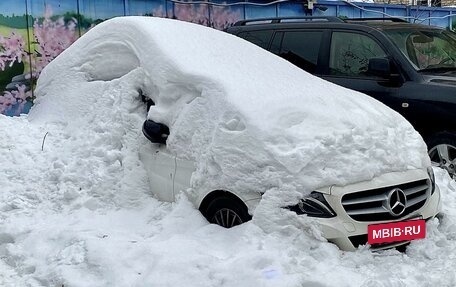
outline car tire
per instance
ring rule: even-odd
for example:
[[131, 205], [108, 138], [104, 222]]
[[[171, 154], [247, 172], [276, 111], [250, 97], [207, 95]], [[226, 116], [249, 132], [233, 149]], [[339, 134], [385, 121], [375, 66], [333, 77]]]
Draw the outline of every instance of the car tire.
[[252, 219], [245, 205], [241, 200], [228, 196], [220, 196], [211, 201], [208, 206], [206, 210], [203, 214], [210, 223], [214, 223], [226, 228], [230, 228], [242, 224]]
[[438, 133], [431, 137], [427, 142], [429, 156], [432, 162], [432, 165], [435, 166], [440, 167], [448, 171], [448, 172], [454, 180], [456, 177], [456, 135], [451, 133]]

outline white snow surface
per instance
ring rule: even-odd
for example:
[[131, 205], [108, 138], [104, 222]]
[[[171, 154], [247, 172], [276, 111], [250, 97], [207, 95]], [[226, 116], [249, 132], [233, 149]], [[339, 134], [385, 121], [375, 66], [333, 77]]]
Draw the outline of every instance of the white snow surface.
[[[300, 230], [286, 224], [272, 232], [266, 232], [252, 221], [228, 230], [207, 222], [185, 196], [174, 203], [159, 202], [150, 195], [144, 172], [135, 147], [139, 130], [132, 125], [133, 132], [129, 134], [124, 122], [140, 122], [137, 113], [141, 110], [135, 102], [131, 101], [113, 109], [111, 117], [123, 113], [122, 121], [108, 123], [95, 121], [89, 137], [83, 130], [68, 131], [54, 126], [41, 127], [30, 123], [26, 117], [16, 118], [0, 117], [0, 124], [2, 128], [0, 167], [0, 286], [110, 286], [275, 286], [351, 286], [383, 287], [388, 286], [456, 286], [454, 264], [456, 257], [456, 184], [441, 170], [435, 169], [438, 184], [443, 195], [443, 210], [440, 218], [427, 222], [427, 239], [413, 242], [404, 254], [393, 250], [374, 253], [363, 247], [354, 252], [343, 252], [333, 245], [315, 237], [307, 230]], [[43, 137], [48, 133], [42, 150]]]
[[[170, 150], [181, 157], [198, 161], [198, 169], [193, 178], [193, 186], [210, 185], [204, 189], [229, 186], [235, 189], [264, 191], [288, 184], [303, 192], [309, 192], [316, 188], [333, 184], [344, 184], [362, 181], [387, 172], [426, 167], [430, 165], [425, 146], [419, 134], [398, 114], [370, 97], [335, 85], [313, 76], [256, 46], [226, 33], [198, 25], [174, 20], [148, 17], [121, 17], [102, 23], [87, 33], [46, 68], [40, 78], [36, 91], [37, 103], [30, 115], [32, 122], [43, 123], [60, 122], [72, 130], [91, 123], [94, 116], [106, 122], [96, 111], [111, 107], [113, 100], [134, 96], [140, 90], [157, 104], [149, 110], [149, 118], [169, 125], [171, 133], [167, 145]], [[114, 84], [120, 86], [116, 93], [109, 90]]]
[[[428, 222], [426, 239], [413, 242], [404, 254], [393, 250], [374, 253], [364, 246], [353, 252], [343, 252], [319, 236], [318, 225], [306, 218], [265, 208], [279, 201], [327, 184], [359, 181], [387, 171], [424, 167], [429, 164], [421, 138], [402, 117], [370, 98], [320, 80], [248, 43], [223, 33], [199, 26], [162, 19], [130, 17], [107, 21], [91, 30], [45, 69], [38, 83], [37, 104], [28, 116], [13, 118], [1, 116], [0, 161], [0, 286], [434, 286], [455, 286], [456, 234], [456, 185], [442, 170], [435, 170], [444, 201], [441, 216]], [[164, 122], [171, 126], [170, 148], [198, 161], [195, 184], [212, 178], [210, 172], [228, 172], [238, 186], [249, 188], [270, 188], [252, 221], [228, 230], [208, 223], [183, 194], [176, 203], [161, 203], [150, 194], [147, 175], [139, 156], [139, 148], [150, 143], [141, 135], [141, 126], [146, 116], [145, 106], [140, 100], [138, 89], [158, 103], [149, 113], [150, 118]]]

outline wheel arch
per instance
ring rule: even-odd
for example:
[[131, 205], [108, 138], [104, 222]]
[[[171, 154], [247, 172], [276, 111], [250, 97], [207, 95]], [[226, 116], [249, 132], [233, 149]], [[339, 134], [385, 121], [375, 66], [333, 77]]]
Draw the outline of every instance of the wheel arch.
[[[422, 134], [423, 139], [425, 142], [427, 144], [434, 141], [438, 138], [451, 138], [456, 139], [456, 130], [448, 129], [441, 129], [439, 130], [427, 133], [423, 135]], [[428, 145], [428, 149], [430, 148]]]
[[219, 197], [228, 197], [232, 199], [237, 201], [244, 206], [249, 213], [249, 206], [238, 196], [231, 192], [224, 190], [214, 190], [205, 195], [199, 206], [199, 208], [200, 212], [204, 214], [213, 200]]
[[[456, 178], [456, 157], [455, 153], [456, 149], [456, 134], [447, 132], [440, 132], [442, 133], [437, 133], [426, 142], [429, 156], [431, 160], [433, 166], [437, 166], [442, 168], [447, 171], [452, 178]], [[441, 146], [441, 148], [438, 147]]]

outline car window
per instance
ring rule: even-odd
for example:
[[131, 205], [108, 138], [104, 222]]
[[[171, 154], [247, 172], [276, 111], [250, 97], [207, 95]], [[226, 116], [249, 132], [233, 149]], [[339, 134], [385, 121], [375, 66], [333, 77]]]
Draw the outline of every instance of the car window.
[[297, 66], [311, 73], [315, 72], [317, 66], [318, 56], [320, 48], [320, 44], [322, 39], [323, 31], [288, 31], [283, 33], [283, 37], [282, 44], [279, 55], [284, 58], [291, 62]]
[[385, 30], [386, 34], [408, 59], [417, 70], [422, 70], [438, 68], [456, 68], [456, 41], [454, 37], [454, 33], [443, 30], [425, 30], [411, 29], [405, 30], [393, 29], [391, 30]]
[[272, 32], [273, 31], [266, 30], [262, 30], [260, 31], [248, 31], [239, 33], [238, 36], [261, 47], [265, 49], [267, 49], [271, 38]]
[[276, 32], [271, 43], [270, 49], [270, 53], [271, 52], [278, 55], [279, 53], [280, 55], [280, 51], [282, 43], [283, 36], [283, 32]]
[[329, 66], [331, 75], [343, 75], [359, 77], [363, 77], [367, 76], [367, 72], [369, 59], [386, 57], [386, 54], [376, 41], [368, 36], [362, 34], [346, 32], [333, 32], [332, 35], [330, 53]]

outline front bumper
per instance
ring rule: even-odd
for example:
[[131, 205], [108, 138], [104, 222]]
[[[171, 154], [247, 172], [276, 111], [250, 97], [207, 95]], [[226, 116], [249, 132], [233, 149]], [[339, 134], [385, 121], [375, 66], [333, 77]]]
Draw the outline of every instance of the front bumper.
[[[331, 218], [319, 218], [318, 221], [321, 227], [323, 235], [327, 240], [336, 244], [340, 249], [350, 251], [356, 250], [359, 246], [367, 244], [367, 235], [368, 225], [409, 220], [418, 218], [427, 220], [431, 219], [437, 215], [441, 208], [440, 197], [440, 190], [436, 184], [434, 191], [423, 206], [417, 210], [403, 217], [398, 218], [394, 220], [380, 221], [357, 221], [351, 218], [345, 211], [341, 204], [341, 197], [345, 194], [342, 191], [324, 195], [328, 202], [335, 211], [338, 216]], [[385, 245], [371, 246], [371, 249], [382, 249], [389, 248], [408, 243], [409, 242], [398, 242]]]

